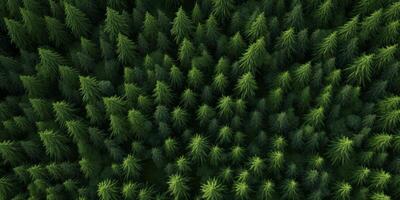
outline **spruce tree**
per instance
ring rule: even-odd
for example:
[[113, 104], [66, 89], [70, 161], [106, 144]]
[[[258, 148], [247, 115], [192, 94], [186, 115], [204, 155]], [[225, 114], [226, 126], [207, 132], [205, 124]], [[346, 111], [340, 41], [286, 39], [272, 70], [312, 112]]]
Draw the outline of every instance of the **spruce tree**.
[[85, 14], [80, 10], [72, 5], [68, 3], [64, 3], [65, 19], [66, 26], [69, 28], [76, 37], [84, 36], [88, 34], [91, 28], [91, 24], [90, 21]]
[[186, 14], [182, 7], [176, 12], [176, 15], [173, 21], [173, 24], [171, 29], [171, 33], [174, 37], [177, 42], [181, 41], [185, 38], [189, 38], [189, 36], [192, 30], [192, 23], [191, 21]]
[[239, 63], [240, 63], [240, 67], [243, 71], [247, 72], [251, 72], [253, 73], [257, 71], [257, 70], [263, 62], [264, 57], [266, 53], [266, 50], [264, 37], [260, 37], [262, 38], [257, 39], [254, 43], [250, 44], [246, 51], [243, 54], [240, 58]]
[[136, 56], [136, 47], [135, 43], [126, 36], [120, 33], [118, 33], [117, 42], [117, 48], [118, 58], [122, 63], [127, 64], [134, 64]]

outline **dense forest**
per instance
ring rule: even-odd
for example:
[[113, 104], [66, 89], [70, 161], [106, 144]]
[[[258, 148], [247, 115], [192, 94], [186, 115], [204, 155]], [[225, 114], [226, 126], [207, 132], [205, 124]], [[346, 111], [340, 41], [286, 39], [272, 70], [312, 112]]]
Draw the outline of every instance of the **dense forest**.
[[400, 114], [400, 1], [395, 0], [30, 0], [0, 0], [0, 200], [234, 200], [400, 200]]

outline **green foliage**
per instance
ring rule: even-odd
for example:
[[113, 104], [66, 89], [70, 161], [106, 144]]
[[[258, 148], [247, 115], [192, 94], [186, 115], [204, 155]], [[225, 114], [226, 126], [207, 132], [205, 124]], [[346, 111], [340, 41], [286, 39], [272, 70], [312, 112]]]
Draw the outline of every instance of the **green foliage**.
[[111, 38], [116, 38], [118, 35], [118, 40], [120, 40], [120, 34], [128, 35], [128, 24], [125, 20], [124, 16], [120, 14], [115, 10], [111, 8], [107, 7], [106, 12], [105, 26], [104, 30], [109, 34]]
[[206, 200], [218, 200], [223, 199], [224, 187], [221, 183], [219, 183], [217, 179], [210, 179], [201, 185], [202, 198]]
[[398, 155], [400, 151], [400, 137], [398, 133], [400, 122], [399, 72], [400, 2], [393, 0], [362, 0], [358, 1], [314, 0], [283, 0], [243, 1], [223, 0], [185, 1], [181, 0], [149, 1], [106, 0], [102, 1], [57, 0], [0, 0], [0, 173], [0, 199], [39, 199], [162, 200], [166, 199], [185, 200], [253, 199], [258, 200], [284, 199], [288, 200], [357, 199], [385, 200], [399, 199], [400, 171]]
[[30, 40], [28, 32], [24, 26], [19, 22], [15, 20], [5, 18], [4, 20], [6, 27], [8, 31], [8, 34], [11, 39], [12, 42], [20, 48], [23, 49], [29, 46], [30, 46]]
[[234, 1], [232, 0], [213, 0], [212, 3], [212, 14], [221, 19], [225, 19], [229, 17], [230, 16], [232, 11], [234, 7]]
[[118, 33], [117, 36], [117, 48], [118, 58], [122, 63], [127, 64], [132, 64], [135, 62], [136, 54], [136, 47], [135, 43], [126, 36], [120, 33]]
[[66, 26], [69, 28], [76, 37], [83, 36], [87, 35], [89, 33], [91, 26], [90, 21], [87, 17], [85, 13], [84, 13], [79, 9], [72, 5], [68, 3], [64, 3], [65, 19]]
[[46, 152], [49, 156], [54, 158], [60, 160], [65, 157], [68, 156], [69, 150], [67, 142], [68, 141], [66, 137], [57, 133], [53, 131], [47, 130], [49, 131], [44, 131], [39, 133], [40, 138], [46, 150]]
[[264, 13], [260, 13], [256, 18], [251, 24], [249, 29], [247, 31], [247, 36], [251, 39], [249, 40], [254, 41], [259, 38], [267, 35], [268, 31], [267, 23], [266, 18]]
[[264, 37], [257, 39], [254, 43], [250, 44], [250, 45], [242, 56], [239, 61], [241, 69], [246, 72], [251, 72], [253, 73], [257, 71], [257, 70], [263, 62], [263, 57], [265, 56], [266, 52], [265, 45], [265, 41]]
[[256, 81], [251, 73], [247, 72], [247, 73], [241, 76], [237, 83], [236, 88], [242, 98], [245, 98], [254, 96], [257, 89], [257, 85]]
[[355, 60], [352, 65], [348, 68], [345, 70], [349, 71], [348, 80], [356, 83], [361, 85], [365, 84], [370, 81], [373, 71], [373, 64], [374, 54], [369, 54], [371, 55], [363, 55], [355, 59]]
[[126, 175], [126, 177], [138, 177], [140, 174], [140, 170], [141, 172], [142, 168], [139, 162], [140, 162], [136, 157], [132, 155], [128, 155], [124, 160], [122, 164], [122, 167]]
[[101, 200], [115, 200], [119, 198], [118, 196], [119, 190], [118, 192], [117, 182], [113, 180], [108, 179], [99, 183], [98, 186], [97, 193]]
[[188, 17], [182, 7], [176, 12], [176, 15], [173, 21], [173, 25], [171, 29], [171, 33], [175, 38], [176, 41], [181, 41], [185, 38], [189, 38], [188, 37], [192, 30], [192, 23], [190, 19]]
[[188, 199], [188, 193], [189, 189], [188, 184], [188, 179], [178, 174], [174, 174], [169, 177], [168, 184], [168, 190], [174, 198], [175, 200], [182, 199]]
[[353, 151], [353, 141], [346, 137], [342, 137], [334, 141], [330, 146], [330, 148], [328, 154], [334, 164], [335, 163], [343, 164], [350, 159], [351, 154]]

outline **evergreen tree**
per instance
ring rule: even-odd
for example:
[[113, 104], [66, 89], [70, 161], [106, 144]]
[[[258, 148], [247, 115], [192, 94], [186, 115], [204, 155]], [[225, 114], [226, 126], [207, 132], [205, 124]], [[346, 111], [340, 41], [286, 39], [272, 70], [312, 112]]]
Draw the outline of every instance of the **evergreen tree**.
[[250, 40], [253, 41], [257, 40], [259, 38], [267, 36], [268, 30], [266, 18], [264, 13], [260, 13], [255, 20], [251, 23], [250, 27], [247, 31], [247, 35]]
[[237, 83], [236, 88], [239, 92], [242, 98], [251, 97], [255, 95], [255, 91], [257, 90], [257, 85], [256, 81], [251, 73], [247, 72], [247, 73], [241, 76]]
[[98, 188], [97, 193], [100, 199], [103, 200], [115, 200], [119, 198], [118, 191], [117, 183], [115, 180], [107, 179], [98, 184]]
[[348, 77], [349, 81], [351, 81], [355, 82], [360, 85], [363, 85], [367, 83], [371, 78], [373, 71], [373, 64], [374, 54], [369, 54], [371, 55], [363, 55], [355, 59], [355, 60], [352, 65], [348, 68], [346, 70], [350, 71]]
[[120, 34], [127, 35], [129, 30], [128, 23], [129, 22], [126, 22], [124, 17], [115, 10], [111, 8], [107, 7], [106, 12], [105, 26], [104, 30], [108, 33], [111, 39], [117, 38], [118, 36], [118, 42], [120, 39]]
[[330, 149], [328, 153], [329, 157], [331, 158], [333, 163], [336, 163], [343, 164], [350, 159], [350, 154], [352, 153], [353, 149], [353, 141], [346, 137], [342, 137], [334, 141], [331, 145]]
[[59, 160], [68, 156], [68, 153], [70, 153], [67, 142], [67, 138], [59, 134], [49, 130], [50, 131], [44, 131], [39, 133], [40, 138], [43, 143], [44, 147], [45, 145], [46, 152], [49, 156]]
[[49, 37], [49, 38], [56, 46], [60, 46], [64, 44], [67, 44], [67, 40], [68, 41], [70, 36], [69, 35], [64, 24], [58, 20], [58, 19], [47, 16], [44, 17]]
[[192, 30], [192, 23], [191, 21], [186, 14], [182, 7], [176, 12], [176, 15], [173, 21], [173, 25], [171, 29], [171, 33], [174, 37], [177, 42], [179, 42], [183, 40], [185, 38], [189, 38], [189, 36]]
[[257, 41], [251, 44], [250, 45], [242, 56], [239, 61], [241, 69], [246, 72], [251, 72], [253, 73], [257, 71], [257, 70], [263, 62], [263, 57], [264, 57], [266, 53], [264, 37], [260, 37], [262, 38], [257, 39]]
[[220, 19], [224, 19], [228, 18], [231, 14], [232, 9], [233, 11], [234, 5], [234, 1], [230, 0], [213, 0], [212, 3], [212, 13], [217, 17]]
[[218, 200], [223, 199], [224, 187], [221, 183], [219, 183], [217, 179], [208, 179], [207, 182], [201, 185], [202, 198], [208, 200]]
[[12, 42], [20, 48], [22, 49], [26, 48], [30, 46], [30, 38], [28, 32], [24, 26], [19, 22], [12, 19], [9, 19], [5, 18], [4, 21], [7, 28], [9, 37], [10, 37]]
[[135, 43], [126, 36], [120, 33], [118, 33], [117, 42], [117, 48], [118, 58], [122, 63], [127, 64], [132, 64], [135, 62], [136, 54], [136, 47]]
[[72, 33], [77, 37], [84, 36], [88, 34], [91, 28], [91, 24], [90, 21], [85, 14], [80, 10], [72, 5], [68, 3], [64, 3], [65, 18], [65, 22], [68, 28], [71, 29]]
[[168, 189], [170, 193], [171, 193], [175, 200], [182, 199], [187, 199], [189, 194], [188, 195], [189, 188], [187, 184], [188, 184], [188, 179], [178, 174], [174, 174], [176, 175], [171, 175], [169, 178], [168, 185]]

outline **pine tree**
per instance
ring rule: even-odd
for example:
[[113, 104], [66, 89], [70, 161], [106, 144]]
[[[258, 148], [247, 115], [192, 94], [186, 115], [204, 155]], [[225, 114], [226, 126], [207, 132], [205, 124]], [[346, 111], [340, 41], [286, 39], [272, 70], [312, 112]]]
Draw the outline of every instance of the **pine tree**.
[[287, 15], [285, 19], [285, 24], [286, 22], [287, 27], [294, 27], [295, 29], [296, 30], [302, 30], [305, 24], [304, 20], [303, 7], [301, 3], [297, 3]]
[[117, 36], [117, 48], [118, 58], [122, 63], [127, 64], [134, 64], [136, 59], [136, 47], [135, 43], [126, 36], [120, 33], [118, 33]]
[[27, 29], [28, 33], [36, 39], [41, 43], [42, 43], [46, 40], [47, 36], [47, 33], [43, 30], [45, 30], [45, 24], [43, 18], [28, 10], [21, 8], [20, 10], [24, 24]]
[[[151, 39], [151, 38], [155, 38], [157, 36], [155, 35], [158, 31], [158, 26], [156, 18], [148, 12], [146, 12], [144, 21], [143, 26], [143, 33], [145, 37]], [[162, 27], [161, 25], [160, 27]]]
[[338, 163], [339, 164], [343, 164], [349, 160], [351, 155], [350, 155], [353, 151], [353, 141], [350, 139], [346, 137], [343, 137], [336, 140], [330, 145], [330, 149], [328, 153], [329, 156], [334, 164]]
[[330, 57], [334, 56], [336, 51], [337, 45], [337, 32], [333, 32], [325, 38], [323, 40], [319, 45], [317, 50], [317, 54], [322, 57]]
[[91, 24], [90, 21], [85, 14], [80, 10], [72, 5], [68, 3], [64, 3], [65, 18], [65, 22], [68, 28], [71, 29], [72, 33], [77, 37], [84, 36], [88, 34], [91, 28]]
[[334, 2], [331, 0], [327, 0], [320, 4], [320, 5], [316, 11], [315, 12], [315, 17], [316, 21], [318, 21], [322, 26], [327, 25], [329, 21], [330, 21], [334, 11]]
[[262, 38], [257, 39], [257, 41], [251, 44], [250, 45], [242, 56], [239, 61], [241, 69], [246, 72], [251, 72], [253, 73], [257, 71], [257, 70], [263, 62], [263, 57], [264, 57], [266, 53], [264, 37], [260, 37]]
[[13, 165], [15, 165], [19, 163], [24, 160], [23, 154], [21, 154], [18, 143], [17, 143], [13, 141], [6, 140], [1, 142], [0, 143], [0, 154], [4, 161]]
[[67, 138], [59, 134], [49, 130], [50, 131], [44, 131], [39, 133], [40, 138], [43, 143], [44, 147], [45, 145], [46, 152], [49, 156], [58, 160], [60, 160], [66, 157], [68, 157], [69, 152], [70, 154], [70, 149], [68, 148], [67, 139]]
[[360, 85], [363, 85], [370, 81], [373, 72], [373, 68], [374, 62], [373, 63], [374, 55], [375, 54], [370, 54], [368, 55], [363, 55], [357, 58], [356, 59], [350, 67], [346, 69], [346, 70], [350, 71], [348, 76], [348, 80], [351, 81], [355, 82]]
[[8, 31], [8, 34], [11, 39], [12, 42], [18, 46], [18, 48], [24, 49], [29, 47], [30, 45], [30, 38], [28, 32], [24, 26], [19, 22], [15, 20], [11, 19], [4, 18], [4, 20], [6, 27]]
[[175, 200], [182, 199], [187, 199], [189, 194], [187, 193], [189, 192], [188, 179], [178, 174], [174, 174], [169, 177], [168, 184], [168, 190], [174, 198]]
[[188, 146], [189, 151], [190, 155], [194, 161], [201, 163], [205, 162], [206, 156], [207, 156], [207, 152], [209, 148], [207, 139], [198, 134], [194, 136], [193, 136]]
[[58, 19], [47, 16], [44, 17], [49, 37], [49, 38], [56, 46], [60, 46], [68, 43], [70, 37], [69, 34], [66, 29], [65, 25], [61, 22]]
[[247, 73], [241, 76], [237, 83], [236, 88], [239, 92], [242, 98], [245, 98], [254, 96], [257, 89], [257, 85], [256, 81], [251, 73], [247, 72]]
[[85, 77], [81, 76], [79, 77], [80, 85], [80, 93], [81, 91], [83, 101], [88, 102], [94, 102], [98, 101], [101, 95], [101, 91], [100, 90], [98, 81], [95, 78], [91, 77]]
[[129, 30], [128, 23], [129, 22], [126, 22], [124, 17], [115, 10], [111, 8], [107, 7], [106, 12], [105, 26], [104, 30], [108, 33], [111, 39], [113, 39], [117, 37], [119, 38], [120, 36], [120, 34], [127, 35]]
[[176, 15], [173, 21], [173, 25], [171, 31], [171, 33], [174, 37], [177, 42], [179, 42], [183, 40], [185, 38], [189, 38], [189, 36], [192, 30], [192, 23], [191, 21], [186, 14], [182, 7], [180, 7], [178, 11], [177, 10]]
[[282, 49], [283, 53], [288, 57], [286, 58], [291, 58], [296, 51], [296, 45], [297, 47], [296, 41], [296, 37], [295, 32], [293, 28], [290, 28], [283, 32], [282, 32], [281, 36], [278, 38], [277, 47], [281, 49]]
[[180, 47], [178, 53], [178, 57], [182, 65], [186, 67], [186, 66], [190, 65], [190, 62], [194, 54], [195, 49], [194, 49], [193, 45], [188, 39], [184, 38], [180, 45]]
[[268, 33], [267, 21], [264, 13], [260, 13], [251, 24], [249, 29], [247, 31], [247, 35], [250, 40], [251, 41], [255, 41], [259, 38], [264, 37], [266, 37]]
[[228, 18], [231, 14], [232, 11], [234, 7], [234, 1], [230, 0], [213, 0], [212, 3], [212, 13], [218, 18], [222, 20]]
[[171, 102], [172, 98], [171, 90], [168, 85], [161, 81], [157, 81], [156, 85], [153, 92], [153, 95], [155, 98], [156, 103], [161, 104], [168, 104]]
[[45, 77], [52, 77], [57, 74], [58, 74], [59, 69], [58, 68], [59, 65], [63, 65], [66, 64], [65, 59], [58, 53], [48, 49], [44, 49], [40, 48], [38, 50], [40, 61], [39, 65], [37, 66], [38, 74], [42, 75]]
[[202, 198], [208, 200], [218, 200], [223, 199], [224, 187], [221, 183], [219, 183], [217, 179], [209, 179], [205, 183], [201, 185]]
[[99, 182], [97, 192], [98, 195], [101, 200], [115, 200], [119, 198], [118, 195], [119, 197], [118, 192], [119, 194], [117, 183], [115, 180], [107, 179], [106, 180]]

